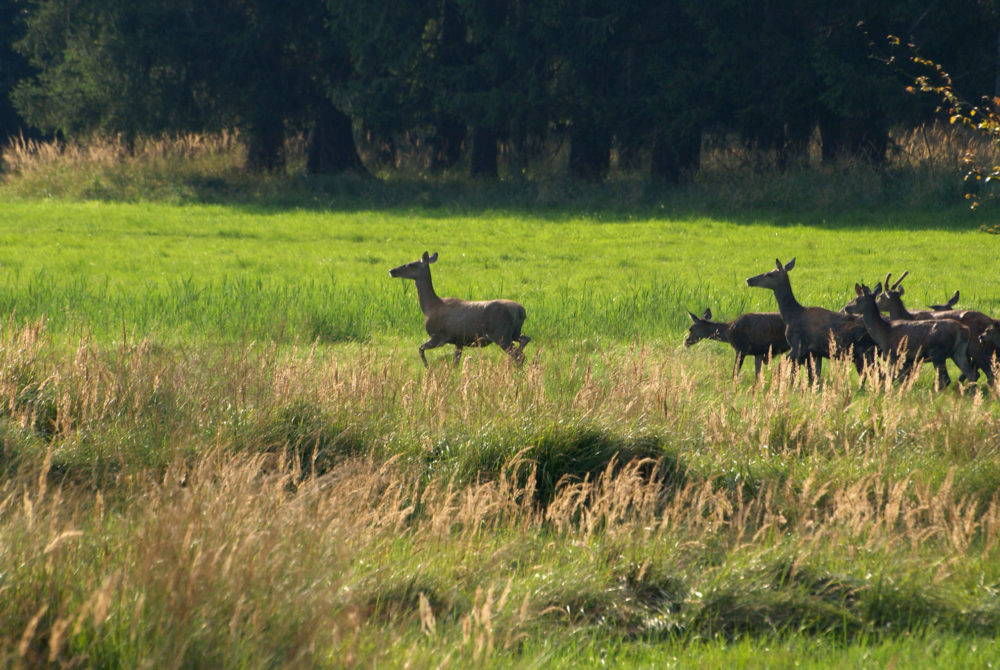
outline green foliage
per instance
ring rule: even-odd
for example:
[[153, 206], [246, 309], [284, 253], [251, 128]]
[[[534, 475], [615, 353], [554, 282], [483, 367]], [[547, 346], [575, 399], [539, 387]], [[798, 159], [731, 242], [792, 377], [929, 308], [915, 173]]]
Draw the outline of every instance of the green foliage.
[[650, 0], [527, 3], [411, 0], [390, 5], [372, 0], [354, 2], [246, 0], [101, 2], [94, 0], [43, 0], [5, 3], [13, 29], [0, 32], [0, 50], [19, 49], [0, 81], [0, 98], [13, 89], [14, 106], [34, 127], [75, 140], [96, 132], [121, 134], [129, 145], [142, 134], [240, 128], [247, 143], [246, 166], [253, 171], [279, 172], [285, 168], [284, 141], [288, 134], [309, 132], [311, 170], [318, 172], [363, 171], [356, 143], [365, 151], [368, 171], [394, 174], [410, 151], [424, 174], [469, 165], [472, 173], [498, 177], [498, 161], [506, 161], [508, 174], [516, 175], [539, 154], [566, 163], [570, 176], [600, 181], [608, 175], [613, 154], [625, 169], [676, 182], [697, 172], [706, 133], [734, 136], [756, 153], [759, 163], [783, 168], [808, 161], [809, 143], [818, 127], [825, 161], [851, 157], [880, 165], [886, 158], [891, 124], [925, 122], [930, 110], [906, 104], [892, 76], [872, 60], [859, 21], [872, 33], [903, 32], [957, 64], [965, 81], [986, 83], [993, 52], [979, 47], [992, 41], [998, 20], [992, 4], [962, 0], [958, 7], [907, 1], [882, 6], [864, 2], [654, 2]]
[[[935, 111], [946, 115], [950, 124], [968, 128], [995, 147], [1000, 146], [1000, 98], [983, 97], [979, 104], [972, 103], [959, 92], [950, 74], [938, 63], [923, 56], [913, 43], [902, 44], [900, 37], [888, 36], [890, 55], [885, 59], [888, 64], [903, 70], [909, 65], [919, 68], [920, 74], [911, 74], [913, 84], [906, 89], [911, 93], [920, 92], [932, 94], [942, 102]], [[984, 166], [981, 159], [970, 150], [963, 157], [965, 189], [964, 196], [974, 211], [982, 203], [998, 197], [996, 181], [1000, 179], [1000, 165]], [[996, 235], [1000, 230], [993, 224], [982, 224], [979, 230]], [[904, 56], [900, 57], [895, 54], [900, 49], [904, 49]]]

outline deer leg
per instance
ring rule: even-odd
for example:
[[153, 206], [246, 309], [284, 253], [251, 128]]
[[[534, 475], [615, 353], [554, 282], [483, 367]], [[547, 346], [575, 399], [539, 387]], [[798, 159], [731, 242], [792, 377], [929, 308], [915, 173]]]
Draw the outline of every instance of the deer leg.
[[960, 382], [964, 381], [977, 382], [979, 375], [977, 370], [977, 366], [970, 361], [968, 356], [958, 353], [952, 359], [960, 369], [962, 373], [960, 377]]
[[754, 357], [755, 369], [755, 375], [758, 379], [760, 376], [762, 365], [764, 361], [764, 356], [759, 355]]
[[507, 346], [504, 348], [507, 353], [512, 359], [517, 366], [522, 365], [525, 358], [523, 351], [523, 345], [515, 346], [512, 342], [508, 342]]
[[516, 347], [514, 356], [519, 366], [524, 360], [525, 356], [523, 351], [525, 346], [531, 341], [531, 338], [523, 334], [518, 337], [518, 346]]
[[[993, 385], [993, 358], [987, 350], [985, 350], [981, 343], [976, 343], [975, 347], [971, 341], [967, 346], [968, 352], [969, 366], [974, 370], [977, 368], [985, 374], [989, 384]], [[966, 374], [966, 369], [959, 365], [963, 373], [959, 381], [963, 381], [970, 376]], [[953, 358], [956, 362], [958, 365], [958, 358]]]
[[950, 384], [950, 378], [948, 374], [945, 362], [933, 364], [938, 371], [937, 384], [938, 389], [943, 389]]
[[915, 360], [908, 358], [898, 357], [890, 360], [895, 371], [894, 381], [898, 382], [902, 382], [908, 379], [910, 375], [919, 371], [919, 366], [915, 365]]
[[489, 340], [494, 342], [506, 352], [519, 367], [522, 364], [524, 359], [523, 348], [526, 343], [531, 340], [527, 336], [519, 335], [517, 340], [520, 346], [515, 346], [511, 335], [504, 333], [489, 337]]
[[743, 364], [745, 355], [740, 351], [736, 351], [735, 362], [733, 374], [734, 378], [738, 376]]
[[437, 336], [433, 335], [430, 339], [421, 345], [420, 344], [419, 350], [420, 356], [426, 368], [428, 365], [424, 352], [427, 349], [432, 349], [443, 345], [445, 343]]
[[820, 378], [822, 363], [822, 358], [815, 354], [809, 354], [805, 359], [809, 381], [813, 383]]
[[456, 344], [455, 347], [454, 357], [453, 361], [455, 365], [459, 364], [463, 349], [461, 345]]

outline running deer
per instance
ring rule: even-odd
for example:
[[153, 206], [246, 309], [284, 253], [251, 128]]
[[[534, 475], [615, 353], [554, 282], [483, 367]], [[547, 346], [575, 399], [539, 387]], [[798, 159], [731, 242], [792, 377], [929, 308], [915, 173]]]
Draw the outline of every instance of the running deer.
[[746, 356], [754, 356], [755, 372], [759, 377], [762, 364], [770, 361], [772, 357], [790, 350], [785, 337], [785, 324], [779, 313], [746, 313], [729, 322], [713, 322], [711, 310], [707, 308], [701, 318], [688, 311], [692, 324], [683, 345], [689, 347], [703, 339], [707, 339], [729, 343], [736, 353], [733, 376], [737, 377]]
[[860, 372], [871, 357], [874, 344], [859, 317], [818, 307], [805, 307], [798, 302], [792, 292], [788, 272], [795, 267], [794, 257], [786, 266], [776, 259], [776, 269], [748, 278], [746, 282], [748, 286], [766, 288], [774, 292], [780, 314], [786, 325], [785, 335], [790, 348], [789, 357], [798, 365], [806, 364], [810, 381], [819, 376], [822, 358], [831, 358], [831, 341], [836, 352], [843, 353], [851, 352], [856, 369]]
[[894, 364], [902, 361], [900, 375], [908, 374], [918, 362], [930, 362], [938, 372], [937, 383], [941, 389], [951, 383], [945, 363], [950, 357], [962, 372], [964, 377], [973, 382], [978, 379], [978, 372], [969, 359], [968, 350], [972, 336], [969, 329], [957, 320], [943, 319], [917, 320], [886, 320], [881, 316], [875, 296], [882, 290], [881, 284], [877, 284], [874, 291], [863, 285], [855, 284], [856, 298], [844, 308], [848, 313], [860, 314], [869, 333], [881, 352]]
[[[886, 276], [886, 284], [877, 298], [878, 307], [888, 311], [890, 319], [898, 320], [946, 319], [960, 322], [969, 329], [971, 337], [969, 344], [969, 355], [976, 367], [986, 375], [988, 381], [992, 384], [994, 376], [993, 369], [998, 351], [997, 347], [990, 338], [982, 337], [986, 330], [997, 321], [983, 313], [972, 310], [943, 310], [910, 312], [903, 304], [902, 297], [904, 290], [900, 282], [909, 274], [906, 270], [894, 284], [889, 285], [891, 273]], [[957, 292], [950, 303], [957, 302]]]
[[464, 346], [486, 346], [492, 342], [498, 344], [519, 366], [524, 360], [523, 348], [531, 339], [520, 331], [527, 315], [523, 306], [510, 300], [468, 301], [455, 298], [441, 298], [434, 292], [429, 265], [437, 260], [439, 254], [430, 255], [425, 251], [419, 260], [390, 269], [390, 276], [396, 278], [413, 279], [416, 283], [420, 307], [425, 316], [425, 330], [431, 338], [419, 346], [420, 356], [426, 368], [425, 350], [448, 344], [455, 344], [454, 362], [458, 364]]

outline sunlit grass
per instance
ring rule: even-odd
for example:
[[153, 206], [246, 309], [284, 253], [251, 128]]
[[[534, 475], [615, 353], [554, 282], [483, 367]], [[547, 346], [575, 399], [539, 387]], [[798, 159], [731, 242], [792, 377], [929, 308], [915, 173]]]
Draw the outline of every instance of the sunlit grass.
[[166, 667], [379, 664], [435, 664], [555, 665], [598, 657], [641, 663], [677, 657], [719, 664], [766, 648], [778, 659], [801, 653], [821, 668], [827, 647], [836, 659], [906, 657], [917, 646], [993, 645], [1000, 628], [1000, 602], [990, 586], [1000, 580], [996, 434], [1000, 416], [991, 398], [917, 388], [898, 390], [865, 386], [842, 364], [817, 388], [776, 363], [758, 384], [728, 379], [728, 354], [687, 357], [687, 352], [626, 345], [583, 360], [553, 352], [517, 370], [502, 358], [468, 357], [461, 366], [414, 367], [401, 346], [340, 345], [297, 348], [230, 344], [171, 347], [140, 339], [109, 347], [87, 339], [68, 349], [37, 325], [10, 322], [0, 339], [0, 407], [6, 475], [0, 488], [0, 562], [7, 606], [0, 627], [0, 654], [8, 665], [73, 662]]
[[552, 217], [544, 214], [488, 212], [474, 216], [436, 211], [367, 211], [345, 212], [190, 205], [41, 202], [14, 200], [0, 208], [0, 310], [30, 319], [47, 317], [50, 332], [89, 332], [103, 340], [120, 338], [122, 332], [156, 332], [159, 337], [312, 342], [369, 341], [403, 336], [419, 344], [423, 326], [413, 284], [389, 278], [388, 268], [417, 258], [425, 249], [441, 253], [433, 275], [438, 293], [469, 299], [508, 297], [526, 305], [531, 349], [583, 342], [605, 344], [636, 339], [675, 342], [689, 323], [686, 312], [711, 308], [719, 318], [732, 318], [745, 311], [776, 309], [770, 292], [745, 287], [745, 278], [773, 267], [775, 257], [798, 260], [791, 282], [801, 302], [839, 309], [852, 295], [855, 281], [873, 283], [887, 272], [908, 270], [906, 301], [917, 308], [962, 290], [962, 306], [1000, 312], [1000, 296], [979, 270], [994, 261], [993, 237], [970, 230], [951, 230], [942, 212], [859, 212], [824, 226], [698, 217], [645, 216], [628, 220], [609, 216]]
[[[306, 180], [295, 174], [250, 177], [238, 171], [232, 137], [190, 142], [23, 150], [0, 195], [0, 378], [0, 665], [140, 667], [590, 667], [598, 664], [679, 667], [987, 666], [999, 638], [1000, 412], [994, 388], [932, 390], [929, 370], [905, 386], [858, 376], [849, 364], [828, 364], [815, 387], [780, 359], [755, 382], [748, 365], [734, 381], [730, 347], [712, 342], [681, 348], [688, 310], [728, 318], [749, 310], [775, 310], [771, 292], [745, 287], [745, 278], [796, 256], [792, 285], [801, 302], [839, 309], [855, 284], [908, 270], [907, 304], [939, 302], [960, 288], [963, 306], [1000, 314], [1000, 293], [984, 273], [996, 260], [992, 242], [940, 175], [898, 158], [900, 172], [734, 173], [720, 152], [691, 185], [673, 191], [628, 178], [586, 188], [570, 183], [475, 185]], [[529, 360], [517, 369], [495, 347], [468, 352], [456, 367], [447, 349], [432, 350], [425, 370], [416, 351], [425, 336], [414, 287], [386, 272], [426, 250], [441, 253], [433, 277], [439, 294], [472, 299], [507, 297], [526, 305]]]

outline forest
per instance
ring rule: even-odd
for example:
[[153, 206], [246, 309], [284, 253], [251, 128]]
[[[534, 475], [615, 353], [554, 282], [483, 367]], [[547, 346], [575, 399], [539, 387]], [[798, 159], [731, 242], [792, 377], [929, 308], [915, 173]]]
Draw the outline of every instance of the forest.
[[237, 129], [246, 144], [246, 168], [252, 172], [282, 170], [289, 136], [306, 138], [308, 171], [314, 175], [356, 171], [386, 176], [406, 162], [428, 175], [449, 171], [487, 179], [500, 179], [553, 151], [566, 151], [565, 171], [573, 178], [600, 180], [615, 166], [670, 183], [685, 179], [698, 169], [706, 137], [739, 143], [767, 166], [782, 169], [805, 161], [811, 141], [818, 138], [823, 163], [849, 157], [878, 166], [886, 159], [891, 128], [918, 126], [936, 117], [940, 100], [905, 93], [913, 73], [891, 61], [886, 36], [897, 35], [933, 62], [945, 64], [957, 91], [972, 101], [996, 92], [1000, 4], [987, 0], [871, 2], [864, 0], [753, 1], [637, 0], [404, 0], [400, 1], [272, 0], [1, 0], [0, 5], [0, 137], [66, 139], [114, 135], [129, 143], [142, 136]]

